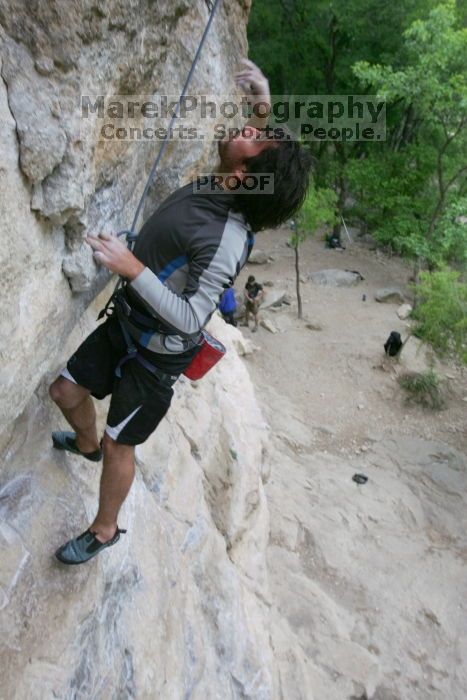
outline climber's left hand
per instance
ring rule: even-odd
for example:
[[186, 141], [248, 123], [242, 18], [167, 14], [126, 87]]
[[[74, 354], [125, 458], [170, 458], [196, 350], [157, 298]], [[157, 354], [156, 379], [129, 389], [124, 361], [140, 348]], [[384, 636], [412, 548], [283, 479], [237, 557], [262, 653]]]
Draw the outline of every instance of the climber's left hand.
[[112, 272], [124, 277], [130, 281], [134, 279], [143, 271], [145, 267], [133, 254], [122, 241], [119, 240], [117, 236], [107, 233], [101, 233], [96, 236], [87, 235], [86, 241], [94, 251], [93, 257], [99, 265], [102, 265]]
[[242, 59], [241, 64], [241, 68], [235, 75], [235, 82], [245, 93], [252, 108], [252, 115], [246, 124], [261, 129], [266, 128], [271, 108], [271, 98], [268, 80], [257, 65], [253, 62], [247, 59]]

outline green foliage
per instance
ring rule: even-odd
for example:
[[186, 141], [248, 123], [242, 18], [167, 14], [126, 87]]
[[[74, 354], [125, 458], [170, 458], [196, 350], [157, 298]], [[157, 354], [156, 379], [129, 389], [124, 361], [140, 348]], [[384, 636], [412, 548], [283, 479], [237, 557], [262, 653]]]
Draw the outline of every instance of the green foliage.
[[416, 289], [418, 302], [412, 313], [416, 323], [414, 334], [428, 342], [442, 355], [451, 352], [455, 352], [463, 363], [467, 364], [467, 284], [461, 281], [459, 272], [445, 269], [431, 273], [425, 272], [420, 272], [420, 282]]
[[376, 239], [385, 244], [389, 244], [398, 253], [414, 257], [428, 255], [428, 248], [424, 239], [424, 232], [428, 223], [427, 213], [430, 203], [427, 197], [425, 184], [430, 172], [430, 159], [417, 146], [397, 153], [373, 151], [366, 159], [349, 161], [345, 170], [350, 189], [356, 199], [352, 214], [360, 220], [364, 220]]
[[434, 191], [428, 184], [434, 160], [432, 150], [416, 144], [399, 152], [371, 153], [365, 160], [352, 160], [347, 164], [346, 173], [350, 188], [356, 198], [351, 214], [360, 220], [364, 220], [376, 239], [404, 256], [424, 259], [431, 268], [441, 267], [445, 262], [455, 263], [463, 267], [467, 267], [467, 223], [461, 223], [467, 215], [467, 197], [452, 193], [446, 196], [445, 208], [438, 221], [433, 237], [428, 238], [426, 234], [430, 224]]
[[432, 243], [432, 256], [436, 265], [441, 265], [443, 261], [456, 263], [464, 269], [467, 269], [467, 196], [461, 197], [451, 197], [447, 204], [446, 208], [438, 224], [436, 232], [436, 237]]
[[294, 230], [291, 241], [294, 246], [299, 244], [308, 236], [312, 234], [319, 228], [326, 225], [333, 225], [336, 220], [336, 204], [337, 198], [336, 194], [332, 189], [326, 188], [318, 188], [313, 185], [311, 185], [304, 203], [296, 216]]
[[433, 370], [428, 370], [427, 372], [421, 373], [414, 372], [405, 374], [399, 377], [399, 384], [408, 394], [408, 401], [415, 403], [434, 410], [439, 410], [445, 407], [446, 403], [440, 380]]
[[[461, 228], [455, 233], [449, 224], [448, 205], [456, 206], [453, 197], [461, 197], [466, 186], [467, 166], [467, 29], [460, 27], [454, 1], [448, 0], [432, 10], [427, 20], [416, 20], [404, 33], [406, 64], [398, 69], [390, 65], [373, 64], [363, 61], [355, 63], [354, 72], [367, 88], [371, 88], [391, 103], [403, 104], [407, 119], [393, 143], [394, 148], [386, 153], [385, 161], [389, 166], [389, 177], [381, 180], [381, 193], [376, 205], [379, 216], [376, 221], [377, 235], [391, 241], [396, 249], [416, 257], [422, 257], [432, 266], [451, 260], [456, 248], [456, 242], [462, 234]], [[393, 190], [399, 178], [402, 197], [402, 210], [394, 208]], [[412, 209], [414, 216], [419, 216], [420, 227], [411, 227], [406, 205], [408, 197], [412, 198]], [[350, 177], [359, 182], [358, 167], [349, 168]], [[408, 134], [411, 142], [407, 149], [399, 150]], [[394, 167], [401, 168], [399, 177], [394, 177]], [[372, 187], [371, 183], [366, 193], [367, 200]]]
[[269, 78], [272, 94], [348, 94], [357, 92], [359, 85], [352, 71], [352, 64], [359, 60], [389, 62], [400, 57], [402, 49], [402, 34], [412, 21], [425, 15], [435, 4], [435, 0], [406, 0], [402, 3], [389, 3], [382, 0], [283, 0], [254, 0], [251, 10], [248, 31], [251, 58], [260, 65]]
[[407, 55], [406, 65], [398, 70], [391, 65], [371, 64], [364, 61], [357, 62], [353, 68], [355, 75], [368, 87], [372, 87], [378, 89], [378, 94], [390, 101], [401, 98], [415, 105], [428, 124], [457, 126], [458, 121], [464, 118], [467, 105], [467, 78], [465, 74], [465, 67], [467, 63], [467, 29], [457, 27], [457, 18], [454, 1], [448, 0], [431, 11], [427, 20], [417, 20], [403, 33]]
[[[270, 81], [272, 94], [316, 95], [376, 93], [387, 100], [387, 141], [375, 143], [310, 142], [308, 146], [316, 159], [314, 186], [297, 221], [294, 241], [297, 255], [300, 240], [321, 225], [332, 222], [332, 217], [321, 218], [320, 210], [333, 209], [334, 221], [346, 210], [347, 193], [356, 203], [351, 214], [366, 224], [370, 233], [398, 253], [416, 260], [418, 266], [440, 271], [440, 276], [421, 277], [418, 333], [441, 350], [455, 349], [465, 359], [465, 285], [444, 270], [446, 263], [462, 270], [467, 269], [467, 227], [459, 218], [467, 215], [467, 5], [465, 0], [408, 0], [390, 3], [383, 0], [253, 0], [249, 30], [250, 57], [262, 67]], [[338, 193], [330, 202], [321, 200], [322, 192]]]

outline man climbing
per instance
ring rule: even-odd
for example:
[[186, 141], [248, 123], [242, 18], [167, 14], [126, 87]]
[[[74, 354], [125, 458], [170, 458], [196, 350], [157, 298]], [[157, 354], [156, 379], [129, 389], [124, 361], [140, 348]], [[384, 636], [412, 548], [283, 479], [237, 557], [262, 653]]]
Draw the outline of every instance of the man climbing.
[[[50, 395], [74, 431], [53, 433], [54, 446], [96, 461], [103, 459], [98, 512], [88, 529], [59, 548], [55, 555], [64, 564], [81, 564], [119, 540], [118, 514], [134, 479], [134, 448], [149, 437], [168, 410], [173, 394], [172, 385], [191, 362], [199, 349], [200, 333], [217, 307], [221, 293], [231, 285], [246, 261], [251, 245], [251, 232], [277, 226], [291, 217], [303, 201], [308, 186], [309, 158], [296, 140], [268, 135], [266, 128], [268, 117], [254, 114], [241, 133], [219, 142], [220, 173], [227, 173], [242, 181], [248, 173], [273, 173], [275, 191], [271, 194], [233, 194], [225, 189], [220, 193], [208, 188], [196, 192], [192, 183], [181, 188], [168, 197], [142, 226], [132, 253], [117, 237], [103, 233], [86, 238], [98, 263], [125, 279], [125, 283], [118, 297], [118, 307], [126, 319], [123, 329], [115, 312], [90, 334], [68, 361], [66, 368], [50, 387]], [[270, 105], [268, 81], [256, 65], [246, 59], [242, 69], [236, 76], [237, 85], [247, 86], [253, 108], [260, 103]], [[104, 436], [99, 442], [93, 398], [101, 399], [110, 394], [111, 398]], [[138, 357], [129, 353], [124, 328], [135, 345]]]
[[254, 322], [255, 325], [251, 332], [256, 332], [259, 324], [259, 308], [264, 296], [263, 286], [256, 281], [254, 276], [250, 275], [244, 288], [245, 306], [245, 315], [244, 326], [249, 327], [249, 320], [250, 312], [253, 316]]

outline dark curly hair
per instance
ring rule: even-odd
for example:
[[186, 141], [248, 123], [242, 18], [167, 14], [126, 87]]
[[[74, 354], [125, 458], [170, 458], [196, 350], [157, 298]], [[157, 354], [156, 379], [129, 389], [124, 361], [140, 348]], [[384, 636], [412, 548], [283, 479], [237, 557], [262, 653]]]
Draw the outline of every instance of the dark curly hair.
[[274, 177], [274, 190], [272, 194], [259, 193], [255, 194], [241, 193], [236, 193], [233, 209], [242, 213], [251, 229], [255, 232], [268, 228], [275, 228], [293, 216], [296, 211], [300, 208], [306, 196], [309, 183], [312, 161], [311, 156], [289, 131], [282, 127], [278, 135], [277, 130], [271, 139], [272, 143], [270, 147], [264, 149], [257, 155], [246, 160], [246, 169], [248, 173], [272, 173]]

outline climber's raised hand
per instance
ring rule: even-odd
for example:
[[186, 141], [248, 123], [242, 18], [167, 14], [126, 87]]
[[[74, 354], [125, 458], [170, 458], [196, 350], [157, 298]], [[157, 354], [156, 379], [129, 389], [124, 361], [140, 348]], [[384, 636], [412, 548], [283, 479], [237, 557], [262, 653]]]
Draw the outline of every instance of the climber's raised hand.
[[241, 59], [242, 68], [235, 74], [235, 82], [245, 93], [248, 97], [248, 100], [252, 107], [253, 113], [247, 124], [258, 128], [266, 128], [271, 107], [271, 99], [269, 85], [268, 81], [266, 77], [255, 63], [247, 59]]
[[86, 241], [94, 251], [94, 258], [98, 264], [102, 265], [112, 272], [124, 277], [129, 280], [134, 280], [145, 267], [133, 254], [121, 240], [115, 235], [107, 233], [101, 233], [96, 236], [87, 235]]

